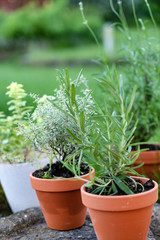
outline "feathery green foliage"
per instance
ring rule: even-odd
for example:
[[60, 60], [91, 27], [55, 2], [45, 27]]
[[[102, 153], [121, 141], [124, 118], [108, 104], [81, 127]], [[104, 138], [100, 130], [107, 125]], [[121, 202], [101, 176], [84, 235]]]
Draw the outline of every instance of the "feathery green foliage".
[[[60, 84], [60, 88], [54, 90], [54, 96], [49, 96], [45, 95], [41, 98], [34, 96], [37, 106], [32, 115], [28, 115], [28, 124], [20, 124], [19, 128], [21, 133], [35, 146], [36, 150], [46, 153], [50, 159], [50, 168], [54, 158], [61, 163], [74, 174], [75, 164], [78, 164], [76, 160], [71, 157], [75, 152], [81, 156], [81, 150], [80, 146], [76, 144], [78, 134], [79, 130], [79, 126], [76, 124], [74, 112], [80, 112], [80, 117], [79, 122], [81, 130], [85, 129], [84, 128], [84, 114], [88, 119], [91, 113], [89, 103], [92, 103], [92, 99], [90, 95], [90, 91], [88, 88], [86, 80], [80, 72], [77, 78], [73, 81], [70, 79], [68, 71], [64, 69], [64, 73], [59, 72], [57, 78]], [[82, 86], [81, 95], [77, 94], [78, 90]], [[79, 172], [79, 168], [77, 168], [76, 173]]]

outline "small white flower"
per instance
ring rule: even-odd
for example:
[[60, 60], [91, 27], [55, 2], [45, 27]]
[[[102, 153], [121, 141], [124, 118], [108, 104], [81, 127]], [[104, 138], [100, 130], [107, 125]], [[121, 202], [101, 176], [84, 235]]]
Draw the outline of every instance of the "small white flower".
[[79, 2], [79, 6], [81, 11], [83, 11], [83, 3], [81, 2]]

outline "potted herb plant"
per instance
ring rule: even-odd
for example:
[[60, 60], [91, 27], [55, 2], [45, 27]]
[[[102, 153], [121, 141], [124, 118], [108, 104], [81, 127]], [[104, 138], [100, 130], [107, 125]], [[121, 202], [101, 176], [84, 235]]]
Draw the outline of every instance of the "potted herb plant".
[[[142, 167], [137, 169], [138, 172], [146, 175], [151, 178], [156, 180], [159, 178], [160, 170], [160, 148], [159, 144], [151, 143], [148, 142], [152, 136], [156, 133], [159, 126], [160, 115], [159, 98], [160, 91], [159, 80], [159, 73], [160, 56], [157, 50], [158, 44], [156, 39], [149, 39], [144, 33], [144, 37], [141, 36], [142, 44], [138, 46], [134, 46], [134, 49], [130, 49], [129, 54], [130, 52], [130, 66], [126, 69], [125, 74], [128, 78], [126, 86], [126, 92], [130, 95], [130, 88], [132, 88], [133, 84], [137, 84], [137, 91], [134, 105], [133, 106], [134, 115], [133, 120], [138, 119], [139, 123], [135, 132], [135, 137], [134, 141], [139, 142], [143, 142], [139, 145], [141, 149], [146, 149], [146, 151], [141, 152], [138, 160], [134, 164], [135, 166], [143, 162], [144, 164]], [[132, 58], [131, 55], [131, 50], [132, 52]]]
[[[126, 99], [124, 93], [123, 82], [118, 78], [118, 74], [111, 75], [113, 74], [108, 69], [108, 79], [102, 77], [98, 79], [101, 84], [114, 98], [114, 104], [104, 93], [103, 98], [103, 109], [96, 103], [93, 105], [94, 113], [89, 120], [84, 113], [83, 120], [83, 126], [81, 122], [80, 114], [77, 110], [73, 112], [73, 115], [79, 128], [78, 134], [73, 140], [80, 146], [83, 151], [83, 155], [87, 163], [95, 168], [95, 177], [91, 177], [91, 181], [89, 181], [82, 186], [81, 191], [83, 204], [88, 208], [93, 225], [98, 239], [115, 240], [113, 239], [126, 240], [146, 240], [148, 231], [153, 207], [153, 204], [158, 200], [158, 184], [151, 180], [139, 176], [132, 165], [138, 156], [139, 150], [133, 152], [132, 147], [133, 135], [137, 125], [136, 123], [132, 129], [130, 126], [133, 115], [131, 113], [135, 92], [134, 88], [131, 99]], [[74, 136], [72, 131], [71, 135]]]
[[[127, 26], [127, 21], [123, 15], [122, 11], [123, 11], [121, 2], [119, 6], [120, 11], [117, 13], [121, 22], [125, 36], [125, 43], [123, 47], [123, 50], [125, 54], [125, 62], [127, 63], [127, 67], [124, 68], [122, 74], [126, 81], [125, 80], [124, 90], [127, 95], [131, 95], [133, 86], [136, 85], [137, 89], [134, 104], [132, 109], [134, 113], [133, 118], [131, 123], [133, 127], [134, 122], [138, 119], [138, 124], [136, 129], [134, 133], [134, 137], [133, 142], [140, 142], [140, 149], [146, 149], [146, 151], [142, 151], [139, 156], [139, 159], [133, 164], [136, 166], [140, 163], [144, 163], [142, 167], [138, 168], [137, 171], [146, 175], [151, 178], [158, 180], [160, 172], [160, 145], [158, 144], [148, 142], [151, 138], [156, 132], [159, 127], [160, 117], [160, 108], [159, 103], [160, 87], [159, 83], [160, 77], [160, 71], [159, 67], [160, 63], [160, 56], [159, 49], [160, 47], [158, 33], [156, 24], [148, 1], [145, 1], [147, 7], [149, 11], [152, 22], [152, 28], [155, 30], [151, 32], [150, 25], [149, 28], [145, 22], [141, 19], [137, 18], [134, 5], [134, 1], [132, 1], [133, 10], [136, 26], [136, 34], [130, 30]], [[112, 5], [112, 9], [116, 11]]]
[[[0, 180], [7, 199], [12, 211], [15, 212], [26, 209], [26, 208], [39, 206], [39, 204], [35, 193], [30, 187], [29, 176], [30, 172], [34, 170], [37, 166], [39, 162], [35, 162], [35, 155], [37, 155], [33, 150], [32, 145], [24, 139], [23, 135], [20, 135], [17, 128], [19, 122], [23, 123], [25, 121], [24, 117], [26, 113], [31, 110], [31, 107], [27, 107], [26, 104], [25, 98], [27, 95], [24, 90], [22, 85], [13, 82], [7, 87], [8, 91], [6, 94], [12, 99], [8, 102], [10, 114], [12, 115], [6, 116], [2, 113], [0, 115], [0, 142], [1, 140], [0, 149]], [[47, 160], [40, 160], [45, 163]]]
[[[41, 208], [48, 226], [53, 229], [60, 230], [74, 229], [83, 225], [86, 217], [86, 208], [82, 203], [81, 199], [80, 188], [83, 184], [83, 181], [75, 178], [75, 175], [81, 176], [82, 179], [88, 180], [90, 179], [89, 168], [83, 159], [81, 147], [76, 144], [74, 140], [79, 130], [73, 115], [73, 111], [79, 111], [83, 123], [83, 115], [85, 114], [88, 119], [92, 113], [89, 103], [92, 103], [92, 99], [90, 96], [90, 91], [87, 86], [85, 78], [80, 73], [77, 79], [73, 82], [70, 78], [67, 69], [64, 73], [59, 73], [58, 78], [60, 85], [60, 90], [55, 89], [54, 96], [44, 96], [40, 98], [35, 97], [35, 99], [37, 106], [33, 114], [28, 117], [28, 124], [21, 124], [20, 130], [34, 145], [36, 149], [47, 154], [50, 160], [49, 164], [43, 168], [35, 171], [30, 174], [31, 185], [35, 190], [40, 203]], [[81, 95], [77, 94], [78, 89], [84, 85]], [[91, 175], [95, 175], [93, 169]], [[72, 156], [76, 151], [76, 154], [73, 158]], [[71, 95], [71, 99], [67, 97]]]

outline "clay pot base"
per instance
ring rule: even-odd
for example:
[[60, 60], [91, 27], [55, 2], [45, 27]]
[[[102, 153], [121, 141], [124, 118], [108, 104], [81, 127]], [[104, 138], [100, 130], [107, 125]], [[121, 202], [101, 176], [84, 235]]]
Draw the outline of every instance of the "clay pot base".
[[[84, 186], [81, 187], [82, 201], [85, 206], [88, 207], [90, 216], [97, 236], [98, 240], [146, 240], [149, 228], [151, 216], [152, 214], [153, 204], [157, 201], [158, 197], [158, 184], [154, 181], [154, 188], [149, 191], [143, 193], [130, 195], [120, 196], [103, 196], [87, 193]], [[144, 178], [140, 178], [142, 182], [146, 182], [148, 179]], [[138, 179], [135, 176], [134, 179]]]
[[49, 192], [41, 194], [41, 192], [37, 191], [36, 192], [38, 199], [39, 199], [40, 205], [46, 221], [49, 228], [56, 230], [68, 230], [78, 228], [82, 226], [84, 224], [86, 215], [86, 208], [82, 203], [79, 189], [74, 191], [69, 192], [65, 192], [49, 193]]
[[[82, 204], [80, 188], [84, 184], [84, 180], [77, 180], [76, 178], [64, 179], [46, 179], [38, 178], [34, 177], [31, 172], [30, 177], [32, 188], [36, 189], [36, 193], [44, 216], [48, 226], [49, 227], [56, 230], [68, 230], [77, 228], [81, 227], [84, 223], [86, 215], [86, 207]], [[80, 177], [85, 179], [90, 180], [90, 174], [85, 174]], [[92, 170], [92, 175], [93, 177], [96, 171]]]

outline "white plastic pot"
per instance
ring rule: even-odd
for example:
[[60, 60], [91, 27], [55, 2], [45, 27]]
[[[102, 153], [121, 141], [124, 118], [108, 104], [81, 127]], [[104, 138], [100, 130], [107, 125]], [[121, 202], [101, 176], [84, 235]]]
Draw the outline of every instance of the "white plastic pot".
[[[11, 209], [14, 213], [31, 207], [35, 207], [39, 206], [39, 203], [34, 190], [31, 187], [30, 183], [30, 179], [29, 177], [31, 172], [37, 169], [38, 164], [37, 162], [35, 163], [30, 163], [10, 164], [0, 164], [0, 178], [3, 189]], [[42, 167], [50, 161], [47, 159], [41, 159], [40, 162], [40, 167]]]

